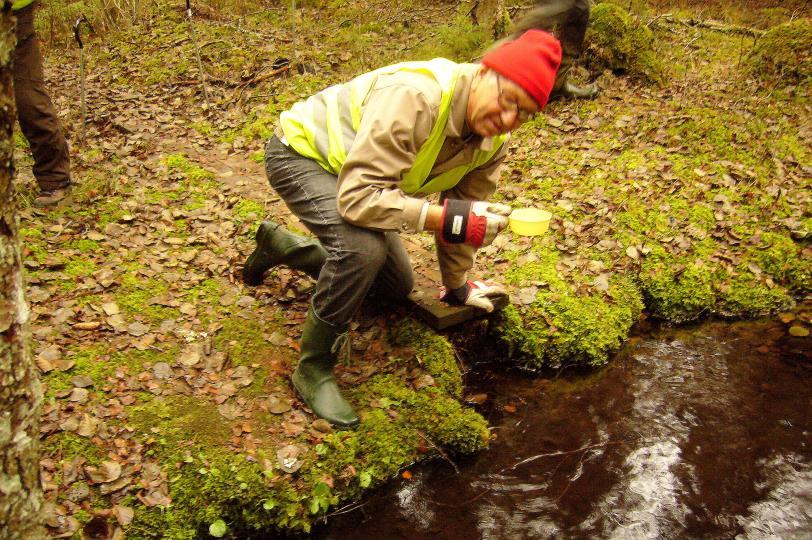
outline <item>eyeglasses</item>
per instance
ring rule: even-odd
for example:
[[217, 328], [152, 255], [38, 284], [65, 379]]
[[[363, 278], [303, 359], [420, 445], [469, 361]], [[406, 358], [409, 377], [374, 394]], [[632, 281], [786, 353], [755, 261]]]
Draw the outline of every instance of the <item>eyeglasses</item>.
[[531, 112], [521, 108], [517, 101], [506, 98], [503, 94], [500, 81], [502, 76], [496, 73], [497, 88], [499, 93], [498, 100], [499, 106], [504, 110], [508, 110], [515, 111], [518, 119], [520, 123], [523, 123], [533, 119], [538, 112]]

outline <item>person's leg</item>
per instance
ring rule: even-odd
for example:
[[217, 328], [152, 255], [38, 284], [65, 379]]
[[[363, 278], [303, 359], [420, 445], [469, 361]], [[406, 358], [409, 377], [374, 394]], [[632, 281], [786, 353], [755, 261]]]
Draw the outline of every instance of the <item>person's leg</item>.
[[[402, 265], [405, 252], [398, 252], [399, 242], [388, 240], [386, 233], [357, 227], [344, 221], [337, 211], [336, 198], [336, 177], [326, 172], [315, 162], [297, 155], [274, 137], [269, 142], [266, 148], [266, 169], [270, 184], [283, 199], [291, 211], [317, 236], [326, 256], [319, 272], [315, 291], [302, 334], [300, 361], [292, 377], [294, 386], [315, 414], [339, 426], [350, 427], [358, 423], [358, 417], [342, 396], [332, 373], [346, 339], [350, 321], [390, 257], [389, 248], [396, 249], [390, 258]], [[411, 282], [411, 266], [404, 281]]]
[[14, 56], [13, 76], [18, 117], [22, 133], [29, 142], [34, 159], [33, 173], [43, 193], [34, 203], [43, 206], [55, 203], [64, 198], [71, 181], [68, 148], [52, 103], [45, 89], [42, 61], [37, 38], [34, 31], [34, 3], [18, 12], [17, 41]]
[[[309, 190], [320, 193], [318, 197], [326, 203], [319, 212], [322, 216], [329, 215], [328, 222], [344, 224], [335, 207], [336, 178], [322, 169], [313, 161], [294, 154], [274, 138], [269, 141], [267, 150], [268, 160], [266, 166], [270, 182], [280, 194], [294, 213], [314, 232], [313, 197], [300, 201], [302, 190], [298, 187], [304, 177]], [[265, 272], [277, 265], [284, 265], [307, 274], [317, 279], [329, 254], [318, 240], [293, 233], [273, 221], [264, 221], [259, 227], [256, 235], [257, 245], [254, 251], [248, 258], [243, 268], [244, 281], [250, 285], [260, 285]], [[376, 294], [391, 299], [403, 299], [410, 293], [414, 282], [411, 264], [398, 234], [394, 232], [383, 233], [386, 245], [386, 259], [374, 279], [373, 288]], [[371, 231], [362, 228], [361, 235], [368, 236]], [[326, 187], [327, 193], [321, 193]], [[381, 234], [376, 232], [375, 238]]]
[[584, 40], [589, 21], [590, 7], [588, 0], [541, 0], [516, 23], [511, 39], [515, 39], [527, 30], [533, 28], [547, 31], [558, 38], [562, 46], [562, 61], [551, 94], [551, 99], [557, 97], [592, 98], [598, 94], [598, 87], [594, 83], [580, 88], [569, 81], [569, 74], [577, 58], [582, 53]]
[[383, 267], [378, 274], [370, 291], [370, 297], [379, 298], [395, 301], [402, 301], [411, 293], [415, 281], [411, 261], [398, 233], [391, 231], [385, 233], [387, 245], [387, 256]]

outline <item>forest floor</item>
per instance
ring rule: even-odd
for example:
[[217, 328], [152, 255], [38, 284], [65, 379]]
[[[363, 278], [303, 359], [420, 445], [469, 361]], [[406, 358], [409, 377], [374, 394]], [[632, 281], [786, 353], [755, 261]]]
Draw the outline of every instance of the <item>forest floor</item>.
[[[87, 120], [81, 133], [79, 54], [60, 36], [48, 51], [46, 70], [52, 95], [70, 138], [75, 185], [71, 203], [44, 212], [28, 206], [36, 191], [24, 142], [19, 138], [17, 161], [22, 237], [32, 314], [33, 352], [44, 383], [42, 471], [52, 535], [66, 537], [100, 530], [132, 537], [245, 536], [275, 527], [301, 530], [418, 460], [480, 450], [489, 441], [485, 421], [464, 402], [462, 374], [449, 343], [412, 320], [407, 307], [386, 311], [367, 305], [353, 327], [353, 364], [338, 371], [364, 421], [357, 431], [336, 433], [306, 410], [288, 384], [313, 281], [287, 269], [274, 270], [261, 287], [245, 287], [239, 273], [259, 221], [269, 216], [296, 227], [296, 223], [265, 181], [261, 150], [280, 110], [321, 88], [386, 63], [444, 55], [459, 60], [471, 60], [487, 41], [460, 20], [458, 4], [392, 9], [388, 2], [347, 8], [339, 21], [327, 10], [309, 7], [292, 16], [283, 8], [224, 18], [202, 9], [194, 24], [207, 77], [208, 104], [201, 88], [191, 36], [181, 10], [159, 14], [104, 37], [88, 37], [85, 51]], [[809, 332], [809, 309], [792, 308], [810, 291], [810, 181], [812, 108], [807, 87], [757, 87], [742, 70], [742, 59], [753, 44], [752, 35], [685, 23], [697, 13], [679, 13], [658, 22], [659, 54], [670, 70], [666, 84], [653, 87], [610, 72], [595, 73], [603, 94], [590, 102], [556, 102], [517, 134], [497, 197], [515, 207], [544, 206], [556, 215], [549, 236], [526, 238], [504, 234], [478, 258], [477, 272], [506, 279], [515, 305], [495, 326], [522, 364], [533, 367], [605, 362], [641, 315], [681, 322], [714, 313], [732, 317], [778, 314], [796, 336]], [[410, 236], [419, 267], [430, 267], [431, 238]], [[290, 59], [290, 69], [273, 70], [278, 58]], [[775, 23], [790, 15], [771, 10]]]

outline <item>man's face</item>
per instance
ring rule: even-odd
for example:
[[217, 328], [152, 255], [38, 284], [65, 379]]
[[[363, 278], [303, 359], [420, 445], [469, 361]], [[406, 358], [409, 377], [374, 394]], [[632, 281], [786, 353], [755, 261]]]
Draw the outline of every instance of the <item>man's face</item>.
[[538, 105], [526, 91], [514, 82], [498, 74], [484, 65], [477, 74], [470, 89], [466, 117], [466, 121], [470, 129], [475, 133], [483, 137], [490, 137], [514, 130], [538, 112]]

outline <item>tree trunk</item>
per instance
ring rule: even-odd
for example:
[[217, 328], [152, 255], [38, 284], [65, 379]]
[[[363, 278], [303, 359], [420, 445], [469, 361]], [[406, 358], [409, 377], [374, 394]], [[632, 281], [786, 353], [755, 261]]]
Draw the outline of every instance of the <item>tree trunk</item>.
[[10, 8], [11, 1], [5, 0], [0, 15], [0, 458], [2, 465], [0, 472], [0, 531], [5, 539], [31, 539], [46, 538], [40, 521], [42, 494], [39, 473], [39, 441], [38, 416], [41, 399], [41, 390], [28, 346], [28, 329], [29, 309], [25, 300], [20, 248], [18, 238], [18, 221], [12, 184], [13, 170], [13, 143], [12, 134], [15, 118], [15, 109], [11, 65], [15, 45], [14, 18]]
[[504, 36], [507, 31], [509, 24], [509, 17], [504, 4], [504, 0], [477, 0], [472, 13], [475, 23], [486, 30], [492, 39], [498, 39]]

